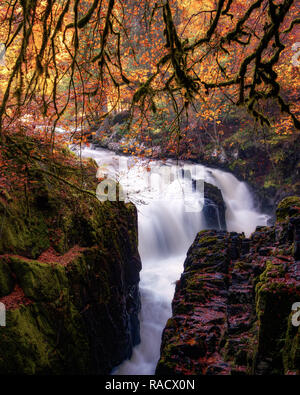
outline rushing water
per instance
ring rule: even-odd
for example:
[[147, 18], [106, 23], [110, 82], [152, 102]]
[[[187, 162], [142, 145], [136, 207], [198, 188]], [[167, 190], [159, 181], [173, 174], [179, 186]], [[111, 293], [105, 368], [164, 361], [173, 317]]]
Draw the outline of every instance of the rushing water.
[[[100, 167], [99, 174], [105, 173], [118, 180], [126, 191], [130, 191], [130, 196], [138, 208], [139, 247], [143, 268], [141, 274], [140, 288], [142, 305], [140, 318], [141, 328], [141, 343], [134, 348], [132, 358], [115, 369], [114, 374], [120, 375], [153, 374], [160, 354], [161, 334], [167, 320], [171, 315], [171, 303], [174, 292], [174, 282], [178, 280], [183, 269], [183, 264], [188, 247], [192, 244], [197, 232], [205, 228], [205, 222], [201, 208], [203, 197], [198, 190], [188, 189], [188, 196], [181, 191], [184, 181], [181, 177], [180, 167], [171, 161], [165, 163], [153, 162], [149, 164], [142, 160], [137, 160], [120, 156], [107, 150], [94, 150], [85, 148], [82, 156], [94, 158]], [[228, 231], [244, 232], [248, 236], [254, 231], [257, 225], [265, 225], [267, 221], [267, 216], [255, 210], [252, 197], [245, 183], [239, 181], [229, 173], [195, 164], [191, 166], [191, 178], [202, 179], [220, 188], [226, 205], [226, 222]], [[155, 172], [156, 168], [160, 169], [173, 168], [178, 175], [177, 179], [165, 177], [162, 171]], [[151, 178], [151, 185], [149, 188], [149, 178]]]

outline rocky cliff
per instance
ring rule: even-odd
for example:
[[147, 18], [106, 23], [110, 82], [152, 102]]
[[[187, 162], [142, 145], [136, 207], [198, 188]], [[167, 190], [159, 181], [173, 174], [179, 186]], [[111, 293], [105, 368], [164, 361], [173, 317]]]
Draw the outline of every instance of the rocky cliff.
[[205, 228], [208, 229], [226, 230], [227, 228], [225, 216], [226, 210], [226, 206], [222, 194], [221, 190], [215, 186], [211, 184], [204, 182], [204, 201], [203, 212], [205, 220]]
[[[18, 192], [14, 195], [2, 189], [0, 196], [0, 301], [6, 307], [6, 326], [0, 327], [0, 374], [105, 374], [131, 355], [132, 347], [139, 342], [139, 327], [138, 316], [140, 305], [138, 284], [141, 264], [137, 248], [137, 214], [134, 206], [116, 202], [101, 203], [94, 197], [48, 177], [46, 172], [39, 172], [32, 170], [29, 175], [30, 190], [25, 195]], [[95, 190], [95, 165], [90, 161], [89, 165], [79, 165], [75, 176], [85, 179], [85, 189]], [[73, 179], [62, 169], [59, 174], [71, 183]], [[89, 182], [88, 167], [94, 182]]]
[[188, 252], [184, 267], [184, 272], [177, 284], [172, 306], [173, 314], [164, 329], [161, 350], [161, 356], [156, 369], [157, 374], [237, 375], [262, 374], [300, 374], [300, 327], [292, 324], [292, 305], [296, 302], [300, 302], [300, 197], [291, 197], [283, 200], [277, 208], [277, 221], [274, 227], [259, 227], [249, 239], [239, 234], [210, 230], [200, 232]]

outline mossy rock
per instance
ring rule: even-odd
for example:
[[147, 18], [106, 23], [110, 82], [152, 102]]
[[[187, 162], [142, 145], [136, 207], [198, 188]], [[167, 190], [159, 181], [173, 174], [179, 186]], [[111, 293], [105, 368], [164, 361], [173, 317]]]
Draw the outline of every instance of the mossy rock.
[[[49, 314], [49, 306], [42, 304], [36, 304], [27, 306], [21, 306], [17, 309], [7, 311], [6, 320], [6, 327], [0, 329], [0, 340], [1, 348], [6, 351], [0, 354], [0, 373], [11, 374], [24, 374], [28, 375], [45, 374], [59, 374], [63, 371], [69, 373], [88, 372], [89, 360], [89, 353], [88, 339], [82, 335], [82, 321], [80, 315], [71, 304], [65, 312], [63, 318], [60, 310], [51, 309], [53, 313]], [[60, 328], [59, 332], [56, 330]]]
[[161, 375], [173, 375], [176, 370], [177, 365], [176, 358], [178, 344], [175, 341], [170, 344], [169, 344], [164, 348], [164, 352], [163, 354], [158, 362], [156, 369], [156, 374]]
[[3, 229], [0, 240], [0, 254], [9, 253], [16, 253], [35, 258], [41, 254], [41, 252], [50, 247], [50, 245], [48, 228], [47, 227], [44, 216], [40, 213], [33, 210], [31, 214], [28, 218], [24, 214], [25, 209], [20, 202], [15, 202], [10, 206], [11, 213], [3, 217]]
[[291, 196], [282, 200], [278, 205], [276, 212], [277, 221], [281, 222], [285, 220], [289, 217], [289, 211], [291, 207], [295, 206], [300, 207], [300, 197], [296, 196]]
[[12, 257], [10, 263], [11, 268], [15, 274], [20, 285], [24, 292], [25, 296], [30, 299], [42, 301], [53, 301], [59, 298], [61, 290], [68, 287], [68, 281], [66, 276], [64, 267], [59, 264], [48, 264], [37, 261], [24, 260], [20, 258]]
[[[33, 168], [28, 171], [29, 184], [28, 193], [24, 194], [24, 189], [12, 186], [10, 194], [0, 193], [0, 213], [2, 224], [0, 246], [0, 297], [8, 295], [16, 288], [7, 305], [7, 326], [0, 329], [0, 348], [6, 352], [0, 353], [0, 374], [86, 374], [90, 373], [107, 374], [131, 354], [133, 346], [139, 341], [138, 317], [139, 307], [138, 284], [141, 265], [138, 252], [137, 213], [134, 205], [121, 202], [99, 202], [94, 193], [97, 187], [96, 175], [97, 163], [93, 160], [76, 161], [76, 157], [66, 147], [61, 153], [71, 161], [57, 162], [58, 168], [54, 173], [65, 179], [64, 183]], [[53, 172], [53, 167], [43, 162], [42, 170]], [[77, 180], [84, 180], [83, 185]], [[37, 150], [41, 148], [38, 141]]]
[[0, 297], [10, 294], [13, 290], [15, 282], [10, 269], [4, 258], [0, 258]]
[[[6, 352], [0, 354], [0, 373], [4, 372], [8, 374], [34, 374], [38, 371], [42, 372], [46, 372], [50, 365], [48, 353], [49, 339], [48, 343], [42, 330], [43, 326], [47, 327], [46, 323], [41, 316], [38, 324], [42, 327], [38, 327], [34, 321], [33, 314], [37, 311], [32, 307], [27, 307], [21, 306], [19, 309], [7, 311], [6, 322], [6, 327], [1, 329], [0, 334], [0, 338], [1, 348]], [[45, 333], [49, 334], [49, 327]], [[52, 337], [54, 337], [54, 331], [52, 331]]]
[[291, 372], [291, 371], [297, 373], [295, 374], [300, 374], [300, 326], [297, 327], [292, 325], [292, 316], [294, 312], [291, 312], [288, 322], [288, 326], [285, 338], [285, 344], [283, 349], [283, 353], [284, 373]]
[[[295, 300], [295, 296], [300, 294], [300, 287], [294, 284], [290, 284], [286, 282], [284, 277], [285, 273], [283, 265], [275, 265], [270, 262], [267, 262], [265, 271], [260, 275], [258, 283], [256, 287], [256, 310], [258, 321], [258, 339], [257, 352], [261, 358], [272, 358], [272, 374], [285, 371], [288, 365], [287, 358], [296, 359], [292, 356], [293, 342], [298, 341], [292, 336], [288, 337], [287, 333], [291, 333], [291, 330], [287, 329], [290, 325], [290, 313], [292, 304]], [[285, 351], [282, 350], [285, 344]]]

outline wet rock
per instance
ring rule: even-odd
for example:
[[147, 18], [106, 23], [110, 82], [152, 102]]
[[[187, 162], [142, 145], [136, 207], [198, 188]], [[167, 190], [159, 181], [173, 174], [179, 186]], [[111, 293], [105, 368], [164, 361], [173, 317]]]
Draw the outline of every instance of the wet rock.
[[[277, 211], [278, 219], [273, 227], [258, 227], [249, 240], [239, 234], [209, 230], [200, 232], [188, 252], [180, 282], [176, 289], [173, 301], [173, 315], [163, 333], [160, 359], [156, 369], [156, 374], [175, 373], [207, 375], [284, 374], [300, 374], [300, 328], [292, 325], [292, 305], [300, 300], [299, 224], [300, 220], [300, 210], [298, 210], [298, 198], [293, 197], [281, 202]], [[193, 353], [183, 351], [188, 343], [193, 345]], [[201, 351], [196, 347], [201, 343]]]
[[225, 215], [226, 207], [220, 189], [213, 185], [205, 182], [204, 185], [204, 204], [203, 213], [205, 218], [206, 224], [206, 229], [226, 230], [226, 224]]

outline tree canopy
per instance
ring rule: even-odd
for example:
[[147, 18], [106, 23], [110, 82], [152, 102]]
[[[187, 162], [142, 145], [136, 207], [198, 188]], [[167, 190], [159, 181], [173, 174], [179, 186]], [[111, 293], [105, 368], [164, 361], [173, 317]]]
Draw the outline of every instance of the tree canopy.
[[219, 122], [220, 114], [228, 111], [229, 106], [245, 107], [263, 127], [270, 127], [282, 133], [295, 133], [299, 126], [299, 105], [298, 101], [299, 68], [291, 62], [299, 24], [299, 6], [295, 0], [180, 0], [4, 0], [0, 6], [0, 41], [5, 45], [5, 62], [0, 67], [0, 121], [1, 143], [35, 160], [43, 161], [44, 155], [37, 152], [29, 156], [28, 147], [20, 146], [13, 134], [20, 131], [36, 135], [48, 144], [52, 155], [59, 140], [54, 131], [59, 126], [72, 131], [77, 142], [84, 143], [86, 136], [83, 131], [91, 123], [100, 124], [111, 112], [126, 108], [130, 111], [128, 129], [137, 130], [149, 125], [153, 116], [163, 119], [167, 110], [169, 117], [167, 121], [170, 132], [180, 139], [190, 118]]

